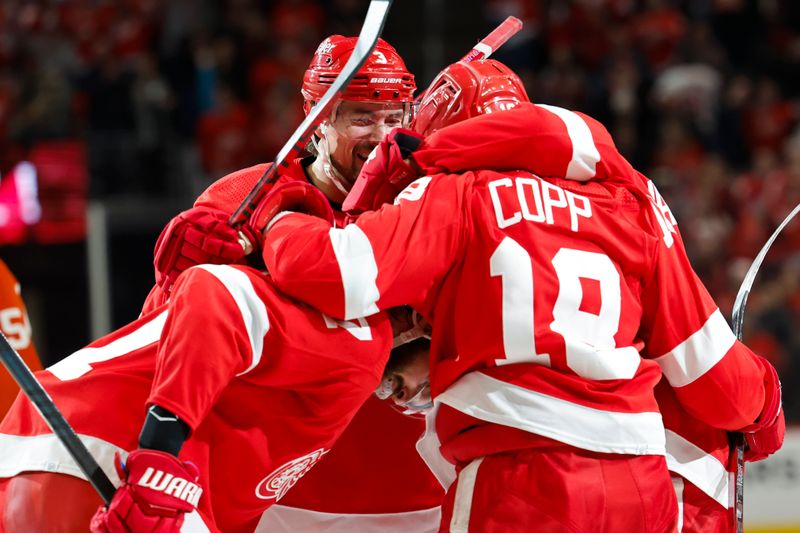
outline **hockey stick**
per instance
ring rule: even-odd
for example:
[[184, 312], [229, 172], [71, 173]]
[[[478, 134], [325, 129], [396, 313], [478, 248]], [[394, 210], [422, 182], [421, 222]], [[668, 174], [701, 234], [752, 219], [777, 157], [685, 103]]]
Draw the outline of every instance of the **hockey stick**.
[[320, 100], [310, 111], [279, 152], [276, 158], [267, 168], [237, 209], [231, 216], [228, 222], [233, 227], [239, 227], [249, 218], [265, 192], [265, 187], [278, 179], [278, 167], [286, 167], [304, 148], [318, 125], [327, 117], [341, 94], [371, 53], [375, 46], [384, 26], [392, 0], [371, 0], [363, 25], [353, 52], [340, 73]]
[[4, 335], [0, 331], [0, 359], [10, 374], [20, 387], [23, 393], [29, 398], [53, 432], [66, 448], [68, 452], [107, 506], [110, 502], [116, 490], [113, 484], [92, 456], [41, 385], [21, 357], [10, 344]]
[[487, 58], [514, 35], [521, 30], [523, 25], [522, 21], [515, 17], [509, 16], [502, 22], [491, 32], [471, 49], [469, 53], [464, 56], [460, 61], [469, 62]]
[[[800, 204], [798, 204], [776, 229], [764, 245], [750, 266], [743, 280], [736, 297], [732, 309], [732, 329], [737, 339], [741, 341], [743, 334], [743, 322], [746, 303], [756, 275], [770, 247], [784, 228], [795, 216], [800, 210]], [[733, 433], [731, 439], [735, 451], [736, 461], [734, 496], [735, 529], [736, 533], [743, 533], [744, 468], [744, 436], [740, 433]]]

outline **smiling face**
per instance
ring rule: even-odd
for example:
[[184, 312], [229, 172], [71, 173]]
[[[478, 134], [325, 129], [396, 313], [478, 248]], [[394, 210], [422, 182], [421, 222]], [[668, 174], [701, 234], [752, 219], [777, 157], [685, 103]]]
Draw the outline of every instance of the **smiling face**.
[[[318, 131], [320, 152], [314, 164], [315, 176], [320, 180], [328, 182], [336, 188], [320, 186], [324, 193], [333, 201], [341, 202], [355, 181], [364, 163], [373, 149], [393, 128], [404, 126], [408, 115], [407, 106], [401, 103], [380, 103], [343, 100], [335, 107], [331, 117], [322, 124]], [[326, 169], [324, 165], [330, 165], [333, 169]]]

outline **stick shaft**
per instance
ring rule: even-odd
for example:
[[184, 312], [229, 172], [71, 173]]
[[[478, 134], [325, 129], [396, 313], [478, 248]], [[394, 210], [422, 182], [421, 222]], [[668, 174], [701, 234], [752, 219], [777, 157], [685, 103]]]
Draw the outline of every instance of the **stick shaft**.
[[462, 61], [468, 62], [487, 58], [498, 48], [514, 35], [522, 29], [523, 22], [515, 17], [509, 16], [482, 40], [474, 46], [472, 50], [462, 58]]
[[[753, 261], [744, 278], [737, 294], [732, 310], [732, 329], [737, 339], [741, 341], [743, 336], [743, 326], [744, 314], [748, 297], [753, 285], [755, 278], [766, 255], [771, 246], [783, 229], [800, 211], [800, 204], [798, 204], [776, 229], [764, 245]], [[734, 485], [734, 532], [743, 533], [744, 481], [744, 436], [740, 433], [736, 433], [731, 436], [732, 447], [734, 451], [736, 461]]]
[[266, 186], [275, 182], [279, 176], [278, 172], [281, 167], [285, 167], [302, 152], [318, 125], [327, 117], [343, 91], [373, 50], [384, 26], [392, 0], [371, 0], [366, 17], [353, 52], [340, 73], [322, 98], [310, 111], [279, 152], [275, 160], [270, 164], [243, 201], [229, 219], [229, 224], [234, 227], [238, 227], [248, 220], [264, 194]]
[[116, 489], [75, 432], [58, 409], [52, 400], [22, 358], [10, 344], [4, 335], [0, 332], [0, 359], [10, 374], [18, 384], [25, 395], [29, 398], [53, 432], [65, 447], [70, 455], [106, 504], [110, 503]]

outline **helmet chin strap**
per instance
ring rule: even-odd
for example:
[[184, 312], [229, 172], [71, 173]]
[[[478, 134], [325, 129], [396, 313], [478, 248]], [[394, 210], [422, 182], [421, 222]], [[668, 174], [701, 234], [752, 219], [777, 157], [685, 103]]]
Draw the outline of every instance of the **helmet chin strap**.
[[311, 141], [317, 152], [317, 156], [321, 164], [321, 168], [324, 174], [333, 185], [338, 190], [345, 196], [349, 193], [349, 189], [346, 184], [347, 182], [342, 174], [338, 170], [333, 163], [330, 157], [330, 152], [327, 139], [325, 132], [328, 127], [325, 123], [320, 125], [323, 132], [323, 138], [312, 137]]
[[429, 340], [432, 338], [422, 322], [422, 317], [416, 311], [412, 311], [412, 328], [400, 333], [393, 338], [393, 344], [392, 348], [396, 348], [402, 345], [413, 341], [419, 338], [425, 338]]

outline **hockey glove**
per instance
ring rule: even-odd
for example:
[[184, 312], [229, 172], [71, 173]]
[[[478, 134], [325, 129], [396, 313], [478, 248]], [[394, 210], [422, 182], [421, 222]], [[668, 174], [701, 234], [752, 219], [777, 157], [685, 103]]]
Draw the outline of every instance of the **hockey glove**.
[[761, 413], [756, 421], [740, 430], [743, 433], [753, 433], [772, 426], [781, 412], [782, 401], [781, 396], [781, 384], [776, 370], [772, 364], [762, 357], [757, 357], [764, 369], [764, 378], [765, 398], [763, 407]]
[[91, 533], [178, 533], [183, 523], [185, 514], [195, 510], [203, 490], [197, 484], [199, 473], [195, 464], [180, 462], [175, 456], [155, 450], [139, 449], [131, 452], [124, 466], [118, 453], [115, 458], [115, 465], [123, 482], [107, 508], [101, 506], [91, 520], [90, 529]]
[[239, 231], [228, 224], [229, 215], [222, 210], [206, 207], [194, 207], [181, 213], [170, 221], [159, 236], [154, 253], [156, 284], [168, 293], [177, 278], [184, 270], [196, 265], [208, 263], [215, 264], [232, 264], [243, 263], [247, 254], [253, 251], [256, 240], [248, 228], [243, 226]]
[[783, 409], [782, 408], [772, 424], [753, 433], [749, 433], [745, 434], [745, 440], [746, 446], [744, 456], [744, 460], [748, 462], [752, 462], [761, 460], [776, 452], [782, 447], [786, 431], [785, 420]]
[[424, 138], [411, 130], [396, 128], [377, 145], [363, 166], [357, 179], [342, 205], [343, 210], [349, 215], [357, 215], [366, 211], [376, 210], [386, 203], [391, 203], [400, 192], [413, 181], [420, 177], [420, 173], [413, 165], [406, 161], [421, 144]]
[[765, 403], [761, 414], [756, 422], [743, 430], [746, 444], [744, 459], [749, 462], [761, 460], [774, 453], [782, 446], [785, 434], [785, 419], [782, 407], [782, 401], [781, 386], [776, 369], [766, 359], [758, 357], [764, 368]]
[[319, 189], [304, 181], [291, 181], [276, 186], [269, 190], [256, 208], [247, 224], [251, 232], [263, 240], [263, 232], [276, 220], [276, 216], [284, 212], [298, 212], [316, 216], [334, 224], [334, 215], [328, 199]]

